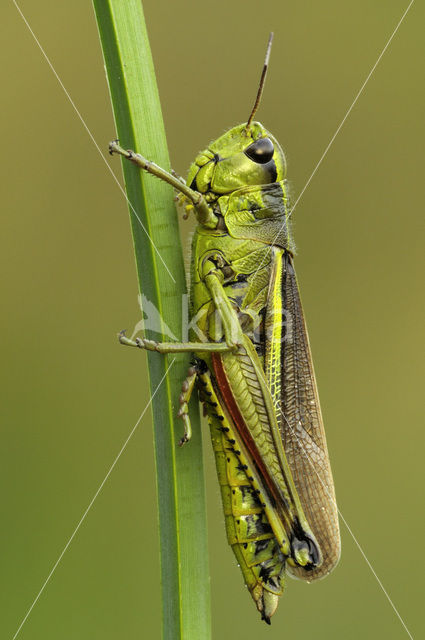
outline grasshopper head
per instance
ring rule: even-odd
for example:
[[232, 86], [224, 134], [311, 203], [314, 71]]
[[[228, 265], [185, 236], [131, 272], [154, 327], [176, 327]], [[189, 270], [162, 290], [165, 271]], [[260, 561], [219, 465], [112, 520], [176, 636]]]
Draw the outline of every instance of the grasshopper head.
[[244, 123], [233, 128], [209, 145], [207, 149], [199, 154], [189, 171], [187, 183], [193, 189], [208, 195], [213, 198], [224, 194], [228, 194], [243, 187], [253, 185], [264, 185], [283, 180], [286, 174], [286, 163], [284, 154], [276, 139], [258, 122], [253, 122], [248, 125]]
[[206, 200], [212, 201], [221, 195], [228, 194], [247, 186], [260, 186], [282, 181], [286, 173], [286, 165], [284, 153], [275, 138], [259, 123], [253, 121], [260, 102], [268, 66], [273, 36], [270, 32], [263, 68], [255, 101], [247, 122], [231, 129], [211, 144], [205, 151], [200, 153], [190, 168], [187, 183], [191, 188], [206, 195]]

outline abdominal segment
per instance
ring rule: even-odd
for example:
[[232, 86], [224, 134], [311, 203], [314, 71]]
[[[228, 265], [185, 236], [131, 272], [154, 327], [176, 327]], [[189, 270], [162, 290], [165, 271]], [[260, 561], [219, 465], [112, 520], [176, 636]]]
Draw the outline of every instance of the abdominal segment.
[[231, 420], [224, 412], [213, 386], [209, 372], [200, 375], [200, 395], [207, 412], [221, 493], [228, 541], [235, 555], [244, 577], [245, 582], [262, 616], [268, 623], [277, 606], [278, 598], [282, 593], [284, 586], [285, 558], [276, 539], [263, 508], [261, 500], [261, 490], [255, 487], [251, 473], [250, 462], [237, 447], [234, 429]]

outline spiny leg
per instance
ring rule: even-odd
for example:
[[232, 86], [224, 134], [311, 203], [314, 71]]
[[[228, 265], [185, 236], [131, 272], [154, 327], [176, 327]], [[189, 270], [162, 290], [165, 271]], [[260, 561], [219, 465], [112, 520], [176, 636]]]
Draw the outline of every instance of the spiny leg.
[[115, 140], [109, 143], [109, 153], [112, 155], [116, 153], [124, 157], [140, 168], [155, 176], [174, 187], [178, 191], [186, 196], [193, 204], [196, 209], [199, 221], [203, 224], [214, 229], [219, 221], [208, 205], [203, 195], [199, 192], [190, 188], [175, 172], [170, 173], [153, 162], [149, 161], [140, 154], [130, 149], [126, 150], [119, 145], [118, 140]]
[[184, 425], [184, 433], [178, 444], [182, 446], [190, 440], [192, 436], [191, 422], [189, 416], [189, 409], [188, 405], [199, 373], [199, 369], [196, 365], [192, 365], [188, 370], [188, 374], [182, 385], [182, 392], [179, 397], [180, 408], [177, 414], [177, 416], [182, 418]]
[[[231, 349], [224, 343], [161, 343], [141, 338], [134, 340], [127, 338], [124, 331], [119, 332], [119, 340], [121, 344], [157, 352], [164, 354], [173, 353], [208, 351], [213, 352], [227, 352]], [[179, 446], [182, 446], [191, 439], [192, 433], [188, 404], [200, 371], [199, 366], [193, 365], [188, 369], [188, 375], [182, 385], [182, 392], [179, 397], [179, 401], [181, 406], [177, 415], [182, 418], [184, 425], [184, 431], [183, 436], [179, 442]]]
[[201, 352], [209, 352], [220, 353], [232, 351], [234, 349], [225, 343], [210, 343], [192, 342], [178, 343], [158, 342], [144, 338], [137, 338], [134, 340], [126, 337], [123, 331], [119, 335], [119, 341], [121, 344], [151, 351], [155, 351], [164, 354], [170, 353]]
[[[178, 444], [182, 446], [190, 440], [192, 436], [192, 430], [189, 415], [189, 409], [188, 405], [200, 371], [200, 367], [193, 363], [188, 370], [188, 374], [182, 384], [182, 391], [179, 397], [180, 408], [177, 414], [177, 416], [182, 418], [184, 425], [184, 433]], [[194, 351], [186, 346], [193, 347], [192, 343], [183, 344], [163, 343], [158, 343], [144, 339], [140, 339], [132, 340], [127, 338], [124, 331], [119, 332], [119, 340], [121, 344], [164, 353], [177, 352], [172, 348], [177, 347], [178, 351]], [[183, 346], [183, 349], [178, 348]]]
[[121, 155], [142, 169], [153, 175], [170, 184], [177, 190], [185, 194], [192, 201], [197, 205], [203, 197], [201, 194], [188, 187], [182, 179], [174, 173], [166, 171], [156, 164], [148, 160], [138, 153], [130, 149], [125, 149], [119, 145], [118, 141], [116, 140], [109, 143], [109, 152], [112, 156], [115, 153]]

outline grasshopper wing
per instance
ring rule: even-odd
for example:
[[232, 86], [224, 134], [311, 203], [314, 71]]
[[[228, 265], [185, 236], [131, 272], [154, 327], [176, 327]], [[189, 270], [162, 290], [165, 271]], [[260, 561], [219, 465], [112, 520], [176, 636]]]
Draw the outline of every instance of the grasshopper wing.
[[304, 318], [296, 276], [290, 254], [279, 248], [274, 248], [273, 270], [269, 290], [266, 319], [266, 351], [265, 370], [276, 410], [282, 441], [293, 478], [306, 518], [320, 547], [323, 559], [320, 567], [308, 572], [301, 567], [288, 567], [289, 572], [296, 577], [310, 581], [326, 576], [338, 562], [340, 554], [340, 540], [338, 518], [332, 474], [329, 459], [308, 335]]

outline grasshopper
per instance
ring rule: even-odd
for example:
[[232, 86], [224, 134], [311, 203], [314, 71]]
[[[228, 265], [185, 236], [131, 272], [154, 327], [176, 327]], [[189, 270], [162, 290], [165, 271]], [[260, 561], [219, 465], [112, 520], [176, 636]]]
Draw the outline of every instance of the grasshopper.
[[198, 319], [186, 343], [160, 343], [141, 338], [132, 340], [121, 334], [120, 341], [124, 344], [161, 353], [193, 352], [195, 358], [182, 387], [179, 413], [184, 423], [183, 445], [192, 437], [187, 405], [196, 386], [208, 417], [222, 499], [227, 536], [248, 588], [263, 619], [269, 624], [284, 588], [285, 573], [309, 582], [327, 575], [338, 562], [340, 551], [338, 518], [334, 490], [308, 337], [293, 263], [294, 247], [290, 225], [290, 206], [287, 192], [285, 156], [278, 142], [254, 117], [260, 101], [268, 65], [272, 38], [271, 33], [256, 100], [248, 121], [229, 130], [200, 153], [190, 168], [186, 182], [132, 151], [123, 149], [116, 140], [110, 144], [110, 152], [123, 155], [142, 169], [171, 184], [178, 193], [177, 199], [186, 216], [193, 210], [198, 222], [193, 239], [190, 296], [190, 314]]

